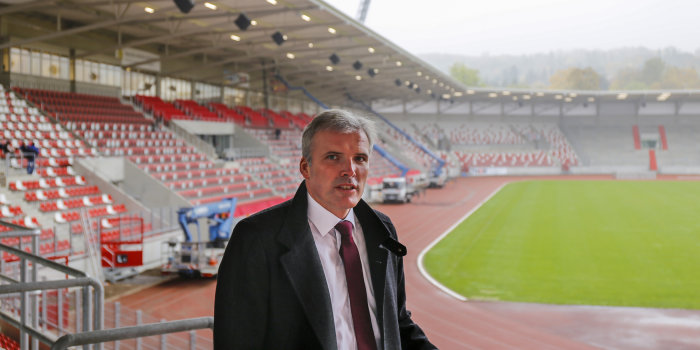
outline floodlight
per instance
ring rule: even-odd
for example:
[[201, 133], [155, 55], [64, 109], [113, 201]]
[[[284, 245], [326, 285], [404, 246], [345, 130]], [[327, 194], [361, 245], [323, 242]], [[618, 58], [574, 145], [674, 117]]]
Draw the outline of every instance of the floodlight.
[[192, 0], [174, 0], [175, 4], [182, 13], [189, 13], [192, 9], [194, 6], [194, 1]]
[[355, 61], [352, 66], [356, 70], [360, 70], [362, 67], [363, 66], [361, 62], [358, 60], [359, 61]]
[[340, 58], [334, 52], [329, 58], [332, 64], [336, 65], [340, 62]]
[[248, 28], [251, 24], [251, 20], [243, 13], [241, 13], [234, 21], [234, 22], [239, 29], [244, 31], [248, 29]]
[[271, 36], [274, 42], [279, 46], [281, 46], [285, 41], [286, 40], [284, 36], [281, 32], [277, 31]]

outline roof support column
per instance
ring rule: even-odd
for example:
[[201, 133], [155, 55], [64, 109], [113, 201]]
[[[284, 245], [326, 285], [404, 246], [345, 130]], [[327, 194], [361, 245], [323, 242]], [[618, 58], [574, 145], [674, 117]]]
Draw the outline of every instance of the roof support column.
[[[8, 88], [10, 87], [11, 64], [10, 63], [10, 52], [11, 48], [5, 48], [0, 51], [0, 53], [2, 56], [2, 69], [0, 72], [0, 84]], [[0, 43], [4, 44], [10, 41], [8, 30], [7, 17], [5, 16], [0, 16]]]
[[74, 93], [77, 91], [76, 80], [76, 51], [74, 48], [70, 48], [69, 51], [69, 78], [70, 84], [69, 91]]

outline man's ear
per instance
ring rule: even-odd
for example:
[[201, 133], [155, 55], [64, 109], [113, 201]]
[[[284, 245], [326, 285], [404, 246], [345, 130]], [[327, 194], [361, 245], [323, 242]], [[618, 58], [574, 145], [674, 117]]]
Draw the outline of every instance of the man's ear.
[[309, 179], [310, 175], [310, 166], [308, 161], [303, 157], [302, 157], [300, 161], [300, 163], [299, 168], [300, 172], [304, 178], [305, 179]]

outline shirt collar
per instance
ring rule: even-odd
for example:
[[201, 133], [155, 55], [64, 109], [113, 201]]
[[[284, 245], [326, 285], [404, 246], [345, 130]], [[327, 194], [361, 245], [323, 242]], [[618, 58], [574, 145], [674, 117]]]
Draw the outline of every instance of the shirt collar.
[[308, 205], [307, 214], [308, 218], [322, 236], [324, 236], [332, 230], [338, 222], [345, 220], [349, 221], [355, 226], [354, 210], [350, 210], [345, 218], [341, 219], [336, 216], [323, 207], [311, 197], [311, 195], [307, 193]]

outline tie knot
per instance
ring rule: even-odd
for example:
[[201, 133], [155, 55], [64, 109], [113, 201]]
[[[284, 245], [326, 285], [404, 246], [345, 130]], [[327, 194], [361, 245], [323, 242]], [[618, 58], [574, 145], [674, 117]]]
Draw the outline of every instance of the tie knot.
[[342, 236], [351, 236], [353, 226], [351, 222], [346, 220], [343, 220], [336, 224], [335, 229], [339, 231], [340, 232]]

